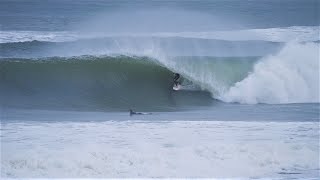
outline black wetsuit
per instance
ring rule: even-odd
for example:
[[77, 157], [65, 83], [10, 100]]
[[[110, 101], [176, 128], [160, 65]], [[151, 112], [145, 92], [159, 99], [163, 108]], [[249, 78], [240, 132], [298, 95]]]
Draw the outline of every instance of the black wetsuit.
[[129, 111], [130, 116], [135, 115], [150, 115], [153, 113], [143, 112], [136, 112], [131, 109]]
[[178, 79], [179, 81], [180, 75], [179, 73], [174, 73], [174, 77], [173, 81], [176, 86], [179, 84]]
[[142, 114], [140, 113], [134, 112], [134, 111], [130, 109], [129, 111], [130, 115], [131, 116], [137, 114]]

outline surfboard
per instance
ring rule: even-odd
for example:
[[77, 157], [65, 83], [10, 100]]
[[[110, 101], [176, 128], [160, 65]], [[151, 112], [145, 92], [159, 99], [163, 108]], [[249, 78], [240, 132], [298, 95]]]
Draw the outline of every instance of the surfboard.
[[181, 89], [182, 87], [179, 83], [178, 85], [174, 85], [173, 88], [174, 91], [177, 91]]

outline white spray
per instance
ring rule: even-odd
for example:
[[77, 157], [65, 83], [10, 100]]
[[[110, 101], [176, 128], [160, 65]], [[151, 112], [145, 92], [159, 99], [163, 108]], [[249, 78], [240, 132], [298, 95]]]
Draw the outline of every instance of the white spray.
[[257, 103], [268, 103], [272, 104], [276, 103], [304, 103], [319, 102], [319, 44], [315, 43], [301, 43], [291, 42], [286, 45], [278, 54], [269, 56], [264, 58], [256, 64], [252, 73], [243, 80], [237, 83], [221, 96], [220, 99], [227, 102], [234, 102], [254, 104]]

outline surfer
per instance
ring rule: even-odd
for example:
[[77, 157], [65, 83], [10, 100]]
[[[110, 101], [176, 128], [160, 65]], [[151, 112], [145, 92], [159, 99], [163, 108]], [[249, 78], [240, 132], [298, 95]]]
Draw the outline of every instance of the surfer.
[[180, 77], [180, 74], [178, 73], [174, 73], [174, 76], [173, 81], [175, 86], [178, 86]]
[[149, 115], [152, 113], [140, 112], [136, 112], [131, 109], [129, 110], [130, 116], [135, 115]]
[[137, 112], [135, 112], [131, 109], [128, 111], [130, 112], [130, 116], [135, 115], [133, 114], [137, 114]]

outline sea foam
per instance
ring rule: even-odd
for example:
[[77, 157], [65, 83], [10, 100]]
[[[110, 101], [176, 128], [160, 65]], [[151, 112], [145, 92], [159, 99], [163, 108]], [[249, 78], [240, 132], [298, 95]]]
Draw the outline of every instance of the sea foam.
[[255, 122], [213, 121], [185, 121], [163, 122], [126, 121], [86, 122], [63, 122], [53, 123], [14, 123], [4, 124], [1, 131], [2, 141], [1, 177], [8, 178], [76, 178], [82, 177], [91, 178], [144, 178], [148, 177], [171, 178], [195, 177], [200, 178], [260, 178], [264, 177], [275, 178], [313, 178], [318, 176], [319, 169], [318, 122]]

